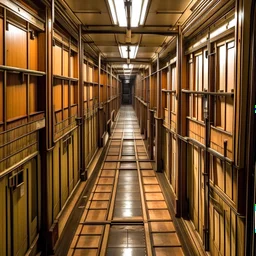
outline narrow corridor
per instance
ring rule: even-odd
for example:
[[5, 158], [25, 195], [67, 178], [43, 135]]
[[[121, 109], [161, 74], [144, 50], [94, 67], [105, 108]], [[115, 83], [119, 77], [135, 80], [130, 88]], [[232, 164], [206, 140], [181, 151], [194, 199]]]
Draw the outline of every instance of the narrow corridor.
[[69, 256], [88, 255], [88, 256], [101, 255], [121, 256], [122, 255], [132, 256], [157, 255], [184, 255], [181, 244], [175, 230], [175, 228], [157, 177], [148, 158], [135, 113], [131, 106], [123, 106], [120, 111], [112, 134], [104, 161], [91, 194], [87, 202], [68, 253]]

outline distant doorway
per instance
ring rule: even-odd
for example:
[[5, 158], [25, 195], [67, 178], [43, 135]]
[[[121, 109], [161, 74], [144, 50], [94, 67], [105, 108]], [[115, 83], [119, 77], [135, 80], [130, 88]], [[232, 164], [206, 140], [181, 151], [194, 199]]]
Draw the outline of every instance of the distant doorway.
[[124, 105], [128, 105], [132, 104], [132, 84], [130, 83], [122, 83], [122, 104]]

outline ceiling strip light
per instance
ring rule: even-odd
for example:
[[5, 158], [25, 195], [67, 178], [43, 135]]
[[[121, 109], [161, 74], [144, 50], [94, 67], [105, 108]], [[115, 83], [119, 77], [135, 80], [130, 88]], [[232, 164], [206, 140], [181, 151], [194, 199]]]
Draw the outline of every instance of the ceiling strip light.
[[138, 51], [138, 45], [134, 46], [130, 46], [130, 57], [131, 59], [135, 59]]
[[127, 27], [127, 21], [125, 8], [124, 1], [122, 0], [114, 0], [118, 22], [120, 27]]
[[120, 54], [122, 58], [128, 58], [128, 50], [127, 46], [119, 46], [119, 48]]
[[148, 0], [144, 0], [141, 14], [140, 19], [140, 25], [144, 25], [146, 14], [146, 12], [148, 4]]
[[140, 19], [140, 17], [142, 6], [142, 0], [133, 0], [132, 3], [131, 22], [131, 27], [138, 27]]
[[117, 18], [115, 8], [113, 1], [114, 0], [108, 0], [108, 1], [110, 7], [111, 13], [113, 20], [114, 24], [117, 25]]

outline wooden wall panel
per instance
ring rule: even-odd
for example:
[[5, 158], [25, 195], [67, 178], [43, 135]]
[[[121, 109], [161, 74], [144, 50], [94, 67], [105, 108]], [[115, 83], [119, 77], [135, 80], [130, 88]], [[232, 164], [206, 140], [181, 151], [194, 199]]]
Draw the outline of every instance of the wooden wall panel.
[[61, 80], [55, 80], [55, 84], [53, 88], [53, 100], [54, 110], [57, 111], [61, 109], [62, 107], [62, 89]]
[[79, 166], [78, 164], [79, 160], [78, 141], [78, 130], [76, 130], [74, 131], [73, 140], [73, 144], [74, 160], [74, 180], [76, 185], [77, 183], [78, 182], [80, 177], [79, 176]]
[[62, 141], [61, 146], [61, 156], [60, 154], [61, 160], [61, 174], [60, 172], [61, 178], [61, 207], [63, 207], [65, 203], [68, 196], [68, 169], [67, 152], [68, 151], [64, 152], [63, 143]]
[[68, 82], [65, 81], [64, 86], [64, 97], [63, 95], [64, 99], [64, 108], [67, 108], [68, 107], [69, 97], [69, 87]]
[[212, 148], [217, 151], [223, 155], [224, 155], [224, 141], [227, 140], [227, 157], [231, 159], [233, 159], [233, 141], [232, 136], [225, 133], [219, 130], [217, 130], [213, 128], [211, 128], [211, 135], [210, 139], [211, 145], [210, 143], [211, 148]]
[[87, 81], [89, 82], [93, 82], [93, 67], [89, 65], [88, 66], [88, 72]]
[[[229, 44], [233, 48], [229, 48], [227, 52], [227, 92], [231, 92], [234, 88], [235, 78], [235, 53], [234, 42]], [[226, 100], [226, 130], [231, 133], [233, 133], [233, 105], [234, 99], [231, 97], [227, 97]]]
[[65, 50], [63, 50], [63, 75], [67, 77], [69, 76], [69, 52]]
[[[34, 39], [30, 39], [29, 46], [30, 44], [29, 49], [29, 69], [36, 70], [38, 70], [38, 58], [39, 60], [38, 55], [39, 57], [38, 50], [38, 37], [36, 36], [35, 35]], [[44, 49], [39, 49], [42, 50]]]
[[55, 147], [53, 153], [53, 214], [54, 216], [52, 217], [56, 218], [60, 210], [60, 171], [59, 160], [60, 142], [58, 142]]
[[89, 93], [90, 97], [89, 95], [91, 101], [93, 98], [93, 85], [90, 85], [89, 89]]
[[37, 77], [35, 77], [31, 76], [30, 78], [29, 93], [30, 91], [29, 106], [29, 114], [34, 113], [38, 111], [38, 105], [37, 107], [38, 102], [37, 95]]
[[56, 75], [62, 75], [62, 48], [60, 46], [56, 45], [53, 48], [53, 74]]
[[84, 63], [83, 66], [83, 81], [86, 82], [87, 80], [87, 64]]
[[[3, 42], [3, 20], [4, 19], [0, 18], [0, 42]], [[0, 46], [0, 65], [3, 65], [3, 43], [1, 43]]]
[[[176, 90], [177, 88], [176, 70], [176, 68], [174, 65], [171, 69], [171, 90]], [[176, 95], [174, 94], [170, 94], [172, 95], [171, 104], [171, 110], [172, 112], [176, 112]]]
[[9, 23], [8, 27], [9, 27], [7, 31], [6, 32], [6, 45], [7, 65], [9, 66], [13, 66], [21, 68], [27, 68], [27, 33], [21, 29]]
[[[195, 76], [196, 90], [198, 91], [202, 91], [203, 89], [203, 83], [202, 85], [203, 79], [203, 63], [202, 54], [201, 54], [196, 57], [196, 72]], [[197, 111], [197, 115], [196, 115], [198, 120], [202, 121], [203, 119], [203, 106], [202, 97], [198, 95], [199, 96], [195, 95], [195, 96], [197, 99], [198, 107]]]
[[13, 74], [11, 75], [13, 76], [8, 76], [7, 81], [7, 120], [23, 116], [27, 115], [26, 110], [26, 84], [25, 80], [21, 85], [20, 77], [19, 75]]
[[71, 53], [70, 60], [70, 77], [77, 78], [78, 78], [78, 54], [72, 51]]
[[38, 67], [39, 71], [41, 71], [45, 72], [46, 70], [46, 63], [45, 52], [46, 46], [45, 33], [39, 33], [38, 38], [38, 48], [39, 50], [38, 61], [39, 59], [38, 63]]
[[1, 71], [0, 76], [0, 123], [3, 122], [3, 107], [4, 109], [3, 102], [3, 74]]
[[[225, 91], [226, 79], [226, 47], [227, 46], [223, 45], [218, 48], [218, 86], [217, 90], [226, 92]], [[217, 100], [218, 100], [217, 109], [216, 115], [217, 121], [216, 125], [219, 126], [224, 129], [225, 127], [225, 97], [218, 97]]]
[[7, 219], [6, 212], [9, 212], [5, 209], [7, 208], [6, 195], [6, 191], [7, 177], [4, 177], [6, 178], [0, 180], [0, 203], [1, 201], [0, 208], [0, 224], [1, 228], [0, 237], [0, 255], [7, 255], [7, 250], [6, 245], [7, 245], [6, 241], [7, 237], [6, 237]]
[[73, 83], [71, 83], [70, 94], [71, 92], [70, 98], [71, 96], [71, 105], [76, 104], [78, 104], [78, 85]]

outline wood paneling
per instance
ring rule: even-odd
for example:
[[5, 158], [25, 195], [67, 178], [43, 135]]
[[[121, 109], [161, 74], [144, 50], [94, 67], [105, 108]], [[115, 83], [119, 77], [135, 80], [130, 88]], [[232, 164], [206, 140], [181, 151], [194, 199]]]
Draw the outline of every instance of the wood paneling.
[[[3, 20], [4, 19], [0, 18], [0, 42], [3, 42]], [[3, 43], [0, 43], [0, 65], [3, 65]]]
[[[34, 39], [30, 39], [29, 46], [29, 69], [36, 70], [38, 70], [38, 55], [39, 57], [38, 51], [39, 53], [38, 48], [38, 37], [36, 36], [35, 35]], [[43, 50], [42, 48], [41, 50]]]
[[3, 98], [3, 75], [1, 71], [0, 76], [0, 123], [3, 122], [3, 114], [4, 108], [3, 103], [4, 105]]
[[21, 29], [11, 24], [8, 24], [8, 29], [6, 32], [6, 45], [7, 65], [9, 66], [13, 66], [21, 68], [27, 68], [27, 33]]
[[63, 50], [63, 75], [67, 77], [69, 76], [69, 52], [67, 50]]
[[56, 45], [53, 48], [53, 74], [56, 75], [62, 75], [62, 48], [60, 46]]
[[34, 113], [38, 111], [38, 100], [37, 96], [38, 92], [38, 87], [37, 89], [38, 84], [37, 77], [35, 77], [31, 76], [30, 79], [29, 92], [30, 96], [29, 101], [29, 114]]
[[53, 90], [53, 100], [54, 110], [57, 111], [61, 109], [62, 107], [62, 89], [61, 80], [55, 79], [55, 84]]
[[63, 95], [64, 99], [64, 108], [67, 108], [69, 105], [69, 86], [67, 82], [64, 82], [64, 97]]
[[20, 76], [15, 74], [11, 75], [13, 76], [8, 76], [7, 81], [7, 120], [27, 115], [26, 114], [26, 80], [22, 83], [21, 84]]
[[78, 104], [78, 85], [74, 83], [71, 83], [70, 91], [71, 95], [70, 94], [71, 101], [71, 105], [76, 104]]

